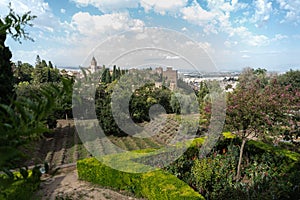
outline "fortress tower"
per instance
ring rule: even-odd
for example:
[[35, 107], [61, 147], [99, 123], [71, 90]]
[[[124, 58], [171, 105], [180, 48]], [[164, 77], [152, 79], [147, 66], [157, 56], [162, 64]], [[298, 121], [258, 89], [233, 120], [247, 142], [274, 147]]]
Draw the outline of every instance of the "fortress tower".
[[92, 58], [90, 67], [91, 73], [95, 73], [97, 71], [98, 67], [97, 66], [97, 62], [94, 56], [92, 57], [94, 58]]

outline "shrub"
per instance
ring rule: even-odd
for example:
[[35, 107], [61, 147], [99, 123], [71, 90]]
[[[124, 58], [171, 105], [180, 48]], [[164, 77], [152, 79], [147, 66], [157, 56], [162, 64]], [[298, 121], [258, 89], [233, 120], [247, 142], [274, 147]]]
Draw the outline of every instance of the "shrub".
[[[236, 168], [238, 157], [238, 147], [234, 144], [228, 146], [226, 153], [220, 152], [219, 148], [223, 149], [226, 142], [222, 141], [216, 148], [216, 152], [211, 154], [207, 158], [195, 161], [192, 170], [193, 179], [194, 179], [197, 190], [208, 199], [294, 199], [300, 196], [299, 162], [299, 154], [275, 147], [256, 141], [249, 141], [249, 142], [245, 149], [247, 157], [246, 156], [243, 162], [243, 168], [242, 179], [238, 181], [235, 180]], [[238, 142], [240, 141], [234, 141], [234, 143]]]
[[204, 199], [200, 194], [196, 192], [185, 183], [174, 176], [168, 173], [161, 170], [154, 171], [145, 173], [128, 173], [113, 169], [101, 163], [94, 158], [88, 158], [77, 162], [77, 166], [78, 174], [79, 178], [90, 182], [118, 189], [126, 190], [134, 193], [135, 195], [157, 200], [162, 199], [186, 199], [184, 200], [192, 199]]
[[14, 173], [14, 178], [11, 178], [6, 175], [0, 175], [0, 200], [28, 200], [32, 199], [34, 193], [38, 188], [40, 183], [39, 174], [35, 174], [35, 172], [33, 172], [29, 171], [29, 174], [28, 178], [22, 177], [22, 176], [19, 172]]

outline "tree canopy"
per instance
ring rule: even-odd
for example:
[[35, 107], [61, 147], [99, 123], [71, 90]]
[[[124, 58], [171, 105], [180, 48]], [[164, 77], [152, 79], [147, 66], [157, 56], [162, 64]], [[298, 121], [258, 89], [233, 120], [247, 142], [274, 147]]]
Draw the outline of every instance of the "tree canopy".
[[29, 11], [21, 16], [16, 14], [9, 5], [10, 10], [8, 15], [2, 19], [0, 19], [0, 103], [10, 104], [9, 103], [14, 94], [13, 87], [14, 83], [14, 79], [12, 69], [12, 65], [11, 60], [12, 54], [9, 47], [5, 46], [5, 42], [9, 34], [14, 40], [21, 42], [21, 39], [25, 39], [33, 40], [29, 36], [25, 29], [26, 26], [32, 26], [31, 22], [35, 17], [34, 15], [33, 17]]

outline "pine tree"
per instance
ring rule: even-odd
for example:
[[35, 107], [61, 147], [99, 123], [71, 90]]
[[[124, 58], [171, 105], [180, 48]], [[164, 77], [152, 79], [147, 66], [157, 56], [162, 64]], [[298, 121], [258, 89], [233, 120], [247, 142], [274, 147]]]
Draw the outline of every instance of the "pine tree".
[[115, 73], [117, 73], [116, 69], [116, 65], [113, 66], [112, 80], [113, 81], [115, 81], [117, 78], [117, 74]]
[[53, 65], [51, 61], [49, 61], [48, 66], [49, 68], [53, 69]]
[[36, 60], [35, 66], [38, 67], [41, 65], [41, 60], [39, 55], [37, 55]]
[[105, 76], [105, 83], [111, 83], [112, 80], [109, 69], [104, 70], [106, 71]]

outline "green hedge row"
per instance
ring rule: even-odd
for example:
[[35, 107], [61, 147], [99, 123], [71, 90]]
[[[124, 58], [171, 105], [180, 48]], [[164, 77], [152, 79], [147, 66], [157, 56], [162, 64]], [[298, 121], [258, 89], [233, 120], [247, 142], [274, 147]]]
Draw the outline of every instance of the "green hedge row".
[[151, 200], [152, 199], [158, 200], [169, 199], [175, 200], [178, 199], [193, 200], [200, 199], [204, 199], [200, 194], [196, 192], [185, 183], [174, 176], [166, 172], [159, 170], [151, 172], [143, 173], [128, 173], [113, 169], [101, 163], [95, 158], [88, 158], [77, 162], [78, 175], [80, 179], [104, 186], [107, 186], [118, 189], [125, 190], [132, 192], [137, 196], [144, 197]]
[[260, 141], [254, 141], [252, 140], [247, 142], [247, 148], [250, 149], [258, 149], [262, 151], [263, 152], [267, 152], [272, 153], [277, 156], [283, 156], [290, 160], [292, 162], [296, 162], [300, 160], [300, 154], [286, 149], [284, 149], [280, 147], [276, 147], [272, 145], [264, 143]]

